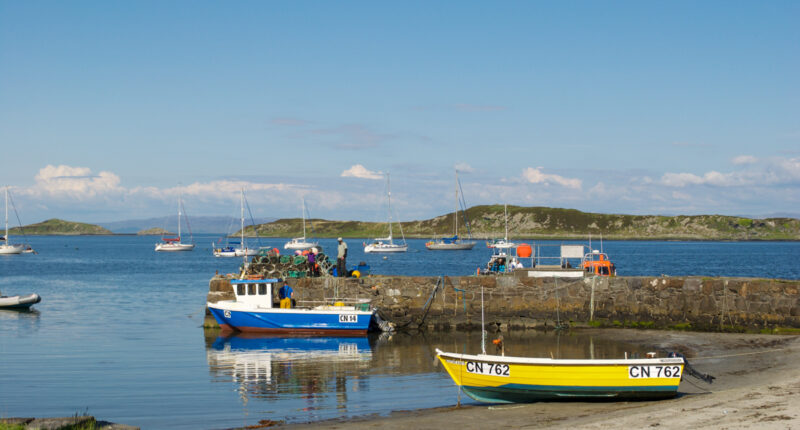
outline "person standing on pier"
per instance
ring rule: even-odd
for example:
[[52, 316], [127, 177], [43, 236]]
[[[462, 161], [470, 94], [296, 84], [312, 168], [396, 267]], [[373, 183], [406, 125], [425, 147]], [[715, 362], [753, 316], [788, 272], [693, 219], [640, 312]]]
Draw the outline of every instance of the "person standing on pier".
[[346, 277], [346, 267], [347, 245], [343, 240], [341, 236], [338, 239], [337, 271], [337, 276], [342, 277]]

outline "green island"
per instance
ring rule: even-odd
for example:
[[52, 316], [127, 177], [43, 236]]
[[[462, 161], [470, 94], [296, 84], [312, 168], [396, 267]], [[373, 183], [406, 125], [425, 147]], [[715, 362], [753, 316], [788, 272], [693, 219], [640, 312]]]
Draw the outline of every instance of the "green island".
[[21, 227], [17, 227], [9, 230], [10, 235], [80, 235], [110, 235], [114, 234], [109, 230], [97, 225], [68, 221], [57, 219], [50, 219], [42, 222]]
[[170, 235], [174, 234], [162, 228], [158, 227], [153, 227], [155, 228], [151, 228], [143, 230], [137, 232], [136, 235]]
[[[598, 214], [559, 208], [508, 206], [508, 230], [510, 239], [585, 239], [590, 235], [615, 240], [800, 240], [800, 220], [792, 218], [778, 218], [756, 219], [718, 215], [665, 216], [647, 215]], [[313, 237], [327, 238], [340, 236], [358, 238], [385, 236], [389, 230], [385, 222], [339, 221], [312, 219], [307, 221], [313, 228]], [[470, 230], [473, 238], [492, 238], [503, 237], [505, 230], [504, 205], [481, 205], [469, 208], [466, 213], [470, 223]], [[406, 238], [426, 238], [453, 235], [453, 212], [427, 220], [402, 222], [402, 229]], [[302, 234], [302, 218], [278, 219], [277, 221], [245, 227], [245, 235], [252, 237], [256, 235], [264, 237], [295, 237]], [[462, 237], [467, 236], [462, 216], [459, 212], [459, 232]], [[394, 237], [400, 237], [400, 230], [394, 225]]]

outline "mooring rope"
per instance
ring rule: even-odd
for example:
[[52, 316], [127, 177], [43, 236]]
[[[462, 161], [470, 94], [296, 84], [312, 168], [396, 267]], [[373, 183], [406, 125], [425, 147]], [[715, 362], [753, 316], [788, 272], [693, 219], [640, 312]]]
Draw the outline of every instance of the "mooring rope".
[[692, 357], [691, 359], [692, 361], [701, 360], [707, 360], [712, 359], [733, 357], [760, 354], [772, 352], [776, 352], [788, 350], [790, 348], [780, 348], [778, 349], [773, 349], [762, 351], [754, 351], [742, 353], [730, 354], [719, 355], [715, 356], [697, 357]]

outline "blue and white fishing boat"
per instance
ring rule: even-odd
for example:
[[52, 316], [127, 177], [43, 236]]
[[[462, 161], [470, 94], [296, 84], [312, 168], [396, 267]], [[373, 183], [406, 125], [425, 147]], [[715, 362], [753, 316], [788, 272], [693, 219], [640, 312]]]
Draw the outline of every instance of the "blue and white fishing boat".
[[367, 333], [376, 311], [369, 306], [368, 299], [349, 304], [343, 300], [335, 299], [329, 304], [307, 307], [280, 308], [273, 300], [280, 285], [281, 279], [243, 279], [231, 281], [235, 296], [235, 300], [207, 303], [208, 308], [223, 330], [232, 330], [249, 333], [274, 333], [327, 335], [357, 335]]

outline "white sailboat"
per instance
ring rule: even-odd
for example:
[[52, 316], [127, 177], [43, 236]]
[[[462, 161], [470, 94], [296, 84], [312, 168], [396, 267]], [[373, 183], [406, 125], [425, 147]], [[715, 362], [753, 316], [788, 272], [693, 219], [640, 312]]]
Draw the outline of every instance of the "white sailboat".
[[444, 238], [430, 241], [426, 243], [426, 248], [430, 250], [470, 250], [475, 246], [476, 242], [472, 241], [459, 239], [458, 234], [458, 213], [460, 209], [459, 200], [459, 183], [456, 169], [455, 176], [455, 192], [456, 204], [454, 214], [454, 236], [451, 238]]
[[13, 244], [9, 243], [8, 214], [8, 186], [5, 189], [5, 234], [3, 237], [3, 242], [0, 246], [0, 255], [7, 255], [20, 254], [26, 249], [25, 245], [21, 244]]
[[505, 224], [505, 235], [503, 239], [495, 240], [487, 243], [487, 247], [501, 250], [508, 249], [518, 247], [518, 243], [510, 242], [508, 238], [507, 208], [507, 204], [504, 204]]
[[258, 248], [251, 248], [247, 247], [244, 237], [244, 191], [242, 188], [240, 200], [241, 210], [241, 222], [240, 231], [241, 237], [239, 246], [227, 246], [220, 248], [216, 248], [212, 242], [213, 255], [216, 257], [240, 257], [253, 256], [258, 254], [259, 250]]
[[160, 252], [167, 252], [190, 251], [194, 249], [195, 245], [193, 242], [193, 237], [190, 229], [190, 237], [193, 243], [182, 243], [181, 230], [182, 202], [180, 194], [179, 192], [178, 205], [178, 228], [177, 237], [167, 238], [169, 237], [162, 237], [162, 242], [156, 243], [155, 247], [155, 251]]
[[318, 246], [318, 242], [311, 242], [307, 240], [306, 235], [306, 214], [305, 201], [303, 198], [302, 203], [303, 227], [303, 236], [301, 237], [293, 238], [288, 242], [284, 245], [284, 249], [295, 250], [303, 250], [312, 248]]
[[382, 238], [374, 238], [371, 243], [365, 244], [364, 251], [366, 253], [388, 253], [407, 252], [408, 246], [405, 242], [404, 236], [402, 233], [402, 226], [400, 223], [401, 234], [403, 237], [403, 244], [393, 244], [392, 227], [391, 195], [389, 174], [387, 172], [387, 193], [389, 214], [388, 219], [389, 229], [389, 233], [388, 237]]

